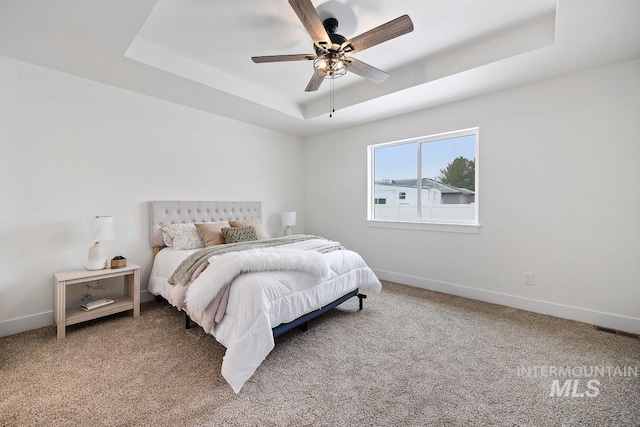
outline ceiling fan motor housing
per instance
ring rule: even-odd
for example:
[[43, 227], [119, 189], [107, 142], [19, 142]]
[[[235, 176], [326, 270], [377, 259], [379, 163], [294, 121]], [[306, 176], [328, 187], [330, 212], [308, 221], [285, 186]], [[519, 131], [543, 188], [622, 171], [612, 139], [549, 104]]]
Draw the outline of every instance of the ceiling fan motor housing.
[[322, 50], [322, 47], [326, 50], [330, 51], [335, 52], [339, 51], [341, 46], [347, 39], [341, 35], [336, 33], [338, 26], [338, 20], [334, 18], [328, 18], [323, 21], [323, 25], [328, 34], [331, 41], [331, 46], [324, 46], [319, 47], [317, 44], [314, 47], [317, 55], [321, 55], [326, 52]]

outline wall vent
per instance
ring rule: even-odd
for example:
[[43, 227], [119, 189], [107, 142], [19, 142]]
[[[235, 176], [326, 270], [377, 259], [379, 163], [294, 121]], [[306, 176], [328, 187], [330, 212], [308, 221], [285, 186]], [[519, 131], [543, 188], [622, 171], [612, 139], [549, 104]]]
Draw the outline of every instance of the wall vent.
[[640, 340], [640, 335], [635, 334], [604, 327], [593, 325], [593, 328], [600, 331], [604, 332], [623, 336]]

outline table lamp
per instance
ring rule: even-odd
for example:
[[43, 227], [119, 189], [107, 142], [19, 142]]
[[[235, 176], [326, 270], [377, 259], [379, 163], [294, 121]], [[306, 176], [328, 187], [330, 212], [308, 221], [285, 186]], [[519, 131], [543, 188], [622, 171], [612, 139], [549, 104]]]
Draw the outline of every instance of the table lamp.
[[107, 264], [107, 259], [105, 254], [104, 247], [100, 245], [100, 242], [114, 239], [114, 224], [112, 216], [94, 216], [83, 218], [83, 240], [87, 242], [94, 242], [94, 245], [89, 249], [87, 261], [85, 268], [88, 270], [100, 270], [106, 268]]
[[292, 230], [291, 227], [296, 225], [296, 212], [290, 211], [286, 211], [288, 212], [282, 212], [281, 216], [281, 220], [284, 227], [285, 225], [284, 236], [288, 236], [292, 234]]

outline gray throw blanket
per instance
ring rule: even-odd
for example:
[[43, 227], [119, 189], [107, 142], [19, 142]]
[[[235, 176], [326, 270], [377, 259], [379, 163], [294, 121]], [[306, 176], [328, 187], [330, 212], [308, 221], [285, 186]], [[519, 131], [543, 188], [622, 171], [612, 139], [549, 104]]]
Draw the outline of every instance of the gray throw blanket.
[[184, 285], [188, 283], [194, 273], [206, 260], [212, 256], [232, 252], [258, 248], [275, 247], [316, 239], [324, 240], [330, 242], [326, 238], [310, 235], [294, 235], [247, 242], [243, 242], [220, 245], [204, 248], [190, 255], [181, 263], [168, 280], [170, 285], [180, 284]]

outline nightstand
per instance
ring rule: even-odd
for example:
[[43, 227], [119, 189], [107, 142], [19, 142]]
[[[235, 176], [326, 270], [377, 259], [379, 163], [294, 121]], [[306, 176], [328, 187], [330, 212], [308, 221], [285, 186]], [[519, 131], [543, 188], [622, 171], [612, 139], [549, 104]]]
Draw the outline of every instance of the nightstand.
[[[54, 273], [54, 319], [57, 326], [57, 339], [65, 338], [65, 330], [66, 326], [124, 311], [133, 310], [133, 317], [138, 317], [140, 313], [140, 266], [130, 263], [122, 268], [90, 271], [85, 269], [73, 270]], [[115, 303], [89, 311], [80, 310], [80, 305], [66, 308], [66, 286], [69, 285], [107, 279], [116, 277], [124, 277], [127, 294], [119, 298]]]

